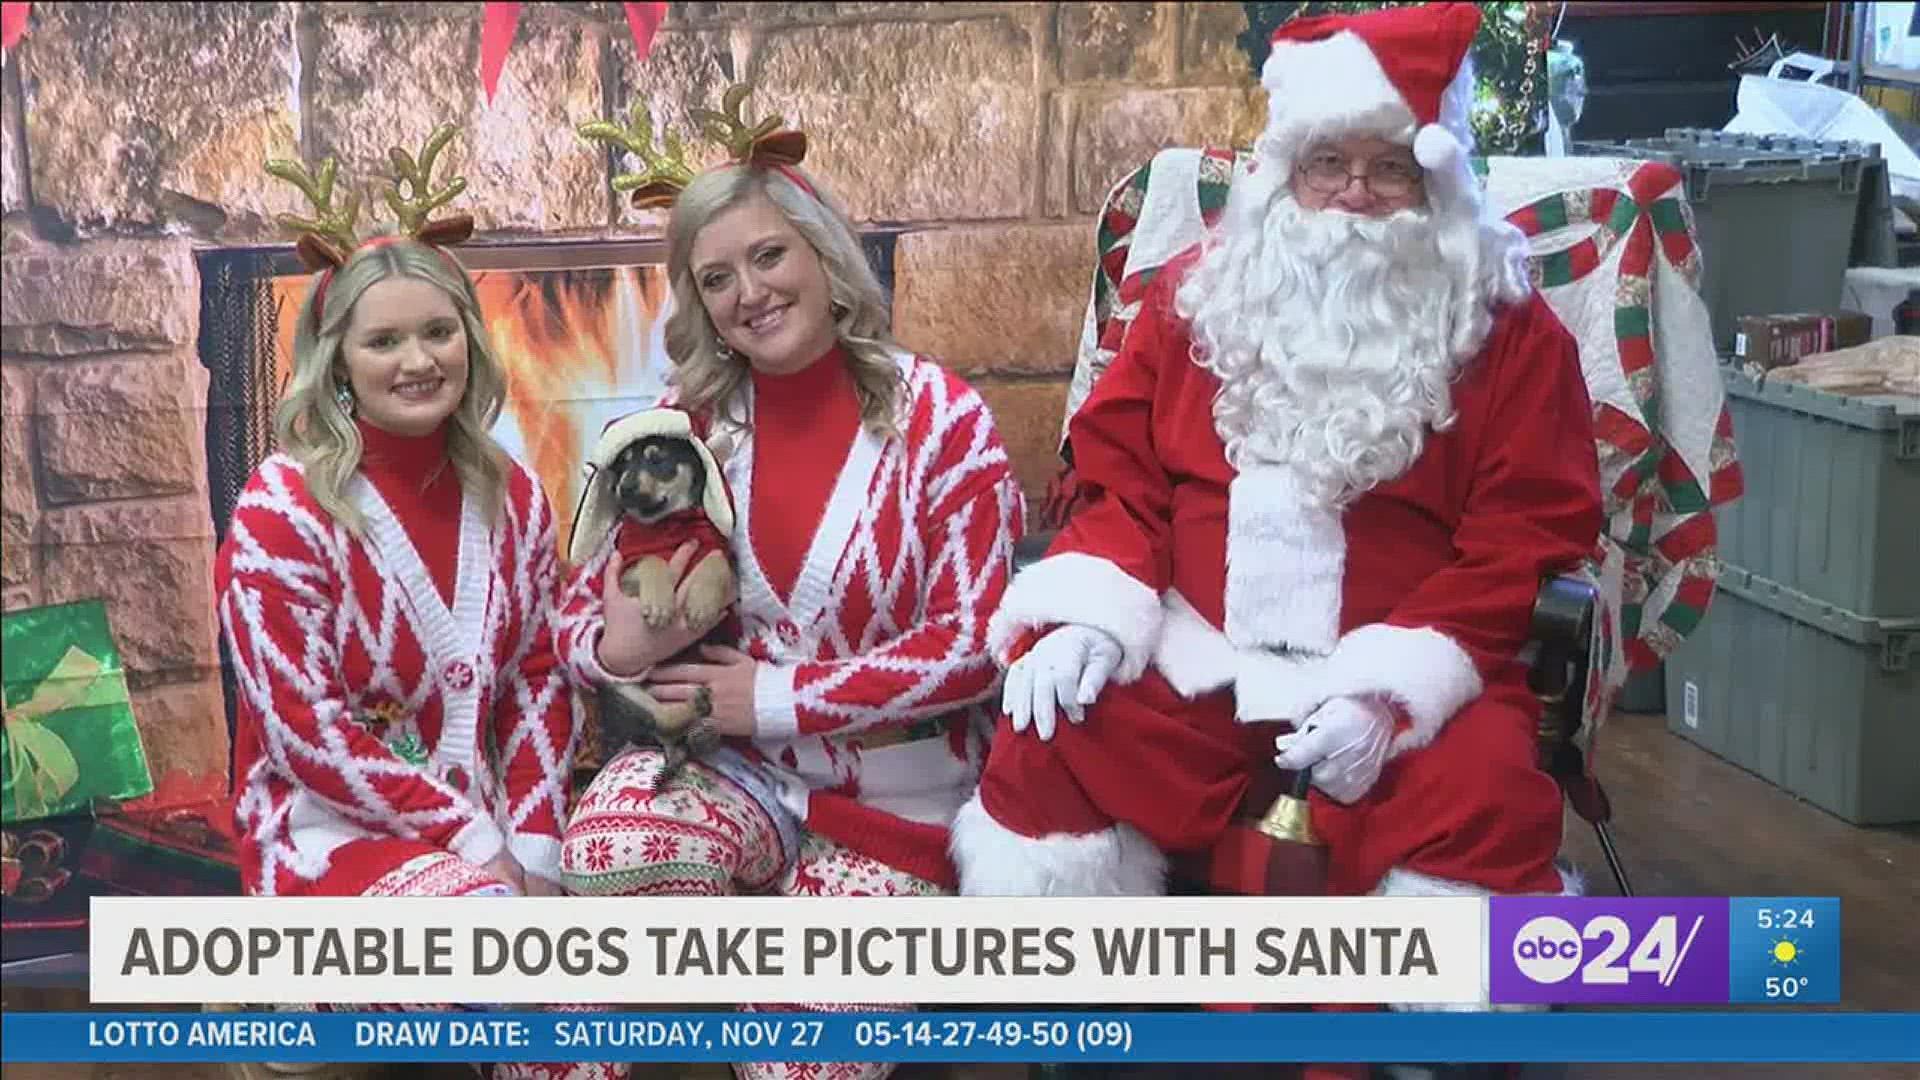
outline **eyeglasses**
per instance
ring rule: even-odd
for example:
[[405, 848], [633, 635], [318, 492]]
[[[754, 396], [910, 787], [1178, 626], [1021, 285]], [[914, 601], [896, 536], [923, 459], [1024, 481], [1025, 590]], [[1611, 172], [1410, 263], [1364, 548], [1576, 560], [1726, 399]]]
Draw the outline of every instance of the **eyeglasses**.
[[1369, 191], [1377, 197], [1392, 199], [1407, 196], [1420, 185], [1424, 177], [1424, 170], [1412, 160], [1389, 158], [1372, 161], [1364, 174], [1350, 171], [1348, 160], [1336, 153], [1320, 152], [1312, 154], [1298, 166], [1298, 171], [1312, 190], [1324, 195], [1336, 195], [1346, 190], [1354, 179], [1360, 179]]

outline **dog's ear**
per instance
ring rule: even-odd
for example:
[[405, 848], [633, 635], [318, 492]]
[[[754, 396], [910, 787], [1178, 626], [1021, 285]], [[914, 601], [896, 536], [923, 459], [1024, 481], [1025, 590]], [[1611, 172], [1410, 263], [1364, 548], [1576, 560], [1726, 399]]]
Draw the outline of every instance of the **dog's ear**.
[[689, 496], [693, 505], [697, 507], [703, 504], [707, 479], [706, 470], [693, 446], [689, 444], [685, 449], [685, 459], [679, 463], [687, 472], [689, 477]]

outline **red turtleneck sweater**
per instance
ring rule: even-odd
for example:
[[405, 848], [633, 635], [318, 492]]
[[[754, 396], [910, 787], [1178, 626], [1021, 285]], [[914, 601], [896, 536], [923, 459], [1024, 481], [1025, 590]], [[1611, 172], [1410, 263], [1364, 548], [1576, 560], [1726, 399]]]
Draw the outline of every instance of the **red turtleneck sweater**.
[[361, 420], [357, 423], [364, 443], [361, 470], [393, 510], [448, 605], [452, 606], [458, 562], [462, 491], [457, 472], [446, 457], [448, 427], [443, 423], [435, 432], [422, 436], [404, 436], [391, 433]]
[[837, 345], [805, 369], [785, 376], [754, 372], [754, 449], [750, 515], [753, 551], [773, 587], [784, 601], [789, 598], [861, 422], [859, 402], [844, 350]]

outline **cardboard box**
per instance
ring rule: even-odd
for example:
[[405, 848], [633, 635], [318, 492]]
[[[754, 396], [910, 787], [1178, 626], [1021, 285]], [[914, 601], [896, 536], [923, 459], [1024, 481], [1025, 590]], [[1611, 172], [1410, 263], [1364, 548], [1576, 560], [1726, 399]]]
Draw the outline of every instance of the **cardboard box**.
[[1864, 344], [1871, 338], [1872, 318], [1864, 313], [1848, 311], [1829, 313], [1803, 313], [1742, 316], [1735, 340], [1734, 356], [1746, 364], [1766, 369], [1792, 365], [1803, 357]]

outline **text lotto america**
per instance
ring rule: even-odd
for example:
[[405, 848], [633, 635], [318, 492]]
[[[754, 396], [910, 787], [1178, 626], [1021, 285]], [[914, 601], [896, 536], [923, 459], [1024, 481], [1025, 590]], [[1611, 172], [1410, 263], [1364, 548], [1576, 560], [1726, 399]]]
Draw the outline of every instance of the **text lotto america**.
[[478, 926], [464, 944], [450, 927], [413, 928], [353, 927], [215, 928], [203, 934], [180, 928], [138, 929], [130, 936], [120, 972], [126, 976], [151, 975], [430, 976], [545, 975], [763, 976], [810, 975], [1070, 976], [1094, 971], [1104, 976], [1232, 976], [1247, 970], [1262, 976], [1440, 975], [1426, 930], [1420, 926], [1360, 924], [1349, 926], [1262, 927], [1248, 937], [1231, 927], [1093, 927], [1088, 941], [1066, 927], [870, 927], [858, 929], [809, 927], [535, 927], [513, 932]]

